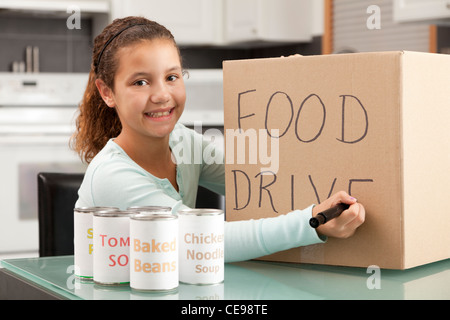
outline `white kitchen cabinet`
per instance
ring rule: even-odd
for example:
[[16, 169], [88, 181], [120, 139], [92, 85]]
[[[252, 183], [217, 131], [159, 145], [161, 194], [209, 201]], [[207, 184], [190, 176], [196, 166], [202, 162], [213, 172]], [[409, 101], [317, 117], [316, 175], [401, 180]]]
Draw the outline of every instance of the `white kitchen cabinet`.
[[257, 40], [281, 42], [301, 42], [310, 41], [312, 37], [313, 15], [313, 2], [309, 0], [280, 0], [276, 1], [270, 0], [224, 0], [225, 32], [224, 36], [226, 42], [247, 41]]
[[259, 31], [258, 28], [258, 18], [261, 14], [261, 7], [259, 4], [260, 0], [225, 0], [223, 3], [223, 9], [219, 13], [223, 18], [223, 42], [229, 42], [252, 41], [257, 39]]
[[107, 0], [37, 0], [0, 0], [0, 9], [13, 10], [28, 11], [41, 12], [39, 11], [48, 12], [61, 12], [66, 13], [70, 8], [75, 7], [79, 9], [81, 13], [107, 13], [109, 9], [109, 4]]
[[441, 21], [450, 21], [450, 0], [394, 0], [394, 6], [393, 10], [394, 14], [394, 21], [401, 22], [421, 21], [425, 21], [431, 23], [435, 23]]
[[181, 0], [111, 0], [111, 19], [132, 15], [141, 15], [165, 25], [174, 35], [179, 45], [223, 45], [251, 41], [307, 42], [312, 39], [313, 10], [313, 2], [317, 0]]
[[112, 0], [111, 7], [111, 19], [122, 17], [135, 15], [136, 16], [144, 16], [149, 19], [154, 20], [168, 28], [174, 35], [179, 44], [191, 43], [200, 44], [212, 43], [217, 37], [216, 17], [220, 11], [221, 0], [119, 0]]
[[276, 1], [270, 0], [260, 0], [261, 12], [259, 19], [259, 36], [261, 40], [278, 41], [306, 42], [312, 39], [313, 20], [315, 16], [313, 1], [317, 2], [318, 0], [281, 0]]

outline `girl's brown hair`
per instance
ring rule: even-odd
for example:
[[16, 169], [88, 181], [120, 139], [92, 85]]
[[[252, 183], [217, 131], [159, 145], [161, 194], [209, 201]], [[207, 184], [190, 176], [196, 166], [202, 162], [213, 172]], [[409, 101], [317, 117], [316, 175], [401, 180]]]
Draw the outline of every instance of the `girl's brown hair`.
[[96, 79], [101, 79], [112, 90], [114, 90], [114, 77], [118, 67], [117, 52], [121, 47], [129, 46], [144, 40], [163, 39], [167, 39], [173, 42], [179, 52], [173, 36], [170, 31], [163, 26], [155, 22], [142, 17], [127, 17], [120, 19], [116, 19], [109, 25], [95, 38], [94, 42], [92, 60], [87, 86], [83, 97], [79, 107], [79, 112], [76, 122], [76, 130], [71, 139], [71, 146], [79, 155], [84, 162], [89, 163], [94, 157], [105, 145], [109, 139], [118, 136], [122, 128], [120, 121], [115, 109], [108, 107], [102, 98], [95, 84]]

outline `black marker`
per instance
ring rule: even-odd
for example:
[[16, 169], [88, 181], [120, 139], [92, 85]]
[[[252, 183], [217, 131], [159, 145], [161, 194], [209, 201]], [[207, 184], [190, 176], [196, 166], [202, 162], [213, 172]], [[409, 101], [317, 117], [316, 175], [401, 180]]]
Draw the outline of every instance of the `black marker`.
[[349, 208], [348, 204], [341, 203], [333, 207], [332, 207], [324, 211], [319, 213], [314, 217], [309, 220], [309, 223], [311, 227], [316, 228], [325, 223], [339, 216], [341, 213]]

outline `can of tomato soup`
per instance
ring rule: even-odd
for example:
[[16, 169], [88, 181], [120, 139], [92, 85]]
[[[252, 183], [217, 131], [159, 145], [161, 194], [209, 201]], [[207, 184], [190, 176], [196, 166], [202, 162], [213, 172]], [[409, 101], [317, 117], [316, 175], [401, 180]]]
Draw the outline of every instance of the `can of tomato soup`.
[[83, 207], [74, 209], [74, 254], [75, 276], [81, 280], [92, 281], [93, 277], [93, 216], [94, 212], [113, 211], [118, 211], [119, 209], [115, 207]]
[[135, 290], [146, 291], [166, 291], [177, 290], [179, 281], [178, 256], [178, 219], [176, 215], [160, 214], [142, 214], [138, 213], [130, 218], [130, 287]]
[[187, 209], [178, 211], [179, 223], [179, 240], [180, 246], [179, 250], [180, 278], [180, 282], [191, 284], [196, 284], [203, 285], [220, 283], [224, 281], [224, 214], [222, 210], [214, 209]]
[[93, 214], [93, 245], [94, 249], [93, 256], [93, 279], [95, 283], [103, 285], [124, 285], [129, 283], [129, 249], [130, 245], [129, 230], [129, 225], [130, 217], [136, 213], [129, 211], [100, 211]]

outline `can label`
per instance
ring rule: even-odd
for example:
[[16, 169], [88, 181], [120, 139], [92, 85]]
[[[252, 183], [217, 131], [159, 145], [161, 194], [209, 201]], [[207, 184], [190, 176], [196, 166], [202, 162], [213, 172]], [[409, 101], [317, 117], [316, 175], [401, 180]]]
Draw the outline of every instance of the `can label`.
[[156, 214], [157, 215], [139, 214], [130, 218], [130, 287], [137, 290], [159, 291], [172, 290], [177, 288], [179, 283], [178, 254], [178, 221], [177, 216]]
[[193, 209], [179, 211], [179, 234], [180, 248], [179, 252], [180, 274], [180, 281], [185, 283], [194, 284], [216, 284], [224, 281], [224, 218], [223, 211], [210, 209]]
[[89, 207], [85, 208], [74, 208], [74, 254], [75, 276], [81, 279], [92, 281], [93, 277], [93, 213], [99, 211], [111, 211], [118, 210], [118, 208], [112, 207]]
[[89, 279], [93, 278], [92, 258], [93, 250], [93, 233], [92, 218], [93, 220], [92, 212], [86, 212], [74, 211], [74, 253], [75, 275], [80, 278]]
[[120, 284], [125, 284], [129, 283], [129, 249], [130, 245], [129, 230], [129, 222], [130, 220], [129, 215], [119, 212], [118, 213], [104, 214], [100, 215], [94, 214], [93, 221], [93, 242], [94, 246], [93, 265], [93, 276], [94, 282], [107, 285]]

